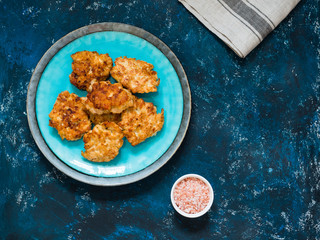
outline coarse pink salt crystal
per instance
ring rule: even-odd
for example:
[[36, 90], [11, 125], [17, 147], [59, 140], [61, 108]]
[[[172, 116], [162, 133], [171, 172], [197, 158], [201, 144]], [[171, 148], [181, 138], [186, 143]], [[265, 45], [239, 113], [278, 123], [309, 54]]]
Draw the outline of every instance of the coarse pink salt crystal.
[[174, 190], [174, 199], [175, 203], [178, 207], [180, 209], [184, 212], [190, 214], [195, 214], [201, 212], [209, 204], [210, 198], [210, 190], [208, 185], [200, 179], [193, 177], [189, 177], [180, 181], [176, 186]]

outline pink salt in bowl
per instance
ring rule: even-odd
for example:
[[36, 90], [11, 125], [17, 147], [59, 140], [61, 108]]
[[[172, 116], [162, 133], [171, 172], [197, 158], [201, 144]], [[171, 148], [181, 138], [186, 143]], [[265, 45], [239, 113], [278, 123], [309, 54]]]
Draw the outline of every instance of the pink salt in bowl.
[[213, 203], [214, 197], [214, 193], [212, 187], [208, 181], [200, 175], [194, 174], [188, 174], [179, 178], [174, 184], [171, 190], [171, 201], [174, 208], [179, 214], [185, 217], [190, 218], [196, 218], [201, 216], [208, 212], [211, 207]]

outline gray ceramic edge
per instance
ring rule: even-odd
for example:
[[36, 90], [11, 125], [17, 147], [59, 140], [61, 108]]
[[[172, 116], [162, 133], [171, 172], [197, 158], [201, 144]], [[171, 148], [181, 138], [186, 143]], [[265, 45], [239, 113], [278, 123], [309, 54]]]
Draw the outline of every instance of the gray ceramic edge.
[[[187, 77], [181, 64], [178, 59], [168, 46], [159, 39], [150, 33], [138, 27], [120, 23], [109, 23], [107, 22], [90, 25], [77, 29], [63, 37], [50, 47], [40, 60], [35, 69], [29, 84], [27, 96], [27, 114], [29, 127], [32, 135], [37, 145], [46, 158], [58, 169], [70, 177], [82, 182], [93, 185], [102, 186], [116, 186], [123, 185], [135, 182], [147, 177], [162, 167], [175, 153], [181, 144], [186, 134], [190, 120], [191, 114], [191, 94], [188, 82]], [[179, 130], [173, 142], [166, 152], [156, 161], [152, 164], [138, 172], [129, 175], [118, 177], [109, 177], [107, 178], [91, 176], [84, 174], [73, 169], [64, 163], [58, 158], [52, 152], [45, 142], [40, 132], [36, 117], [35, 106], [36, 92], [41, 75], [49, 62], [54, 55], [67, 44], [82, 36], [101, 31], [116, 31], [129, 33], [144, 39], [151, 43], [161, 51], [169, 60], [175, 69], [180, 80], [183, 92], [183, 98], [184, 104], [183, 115]]]

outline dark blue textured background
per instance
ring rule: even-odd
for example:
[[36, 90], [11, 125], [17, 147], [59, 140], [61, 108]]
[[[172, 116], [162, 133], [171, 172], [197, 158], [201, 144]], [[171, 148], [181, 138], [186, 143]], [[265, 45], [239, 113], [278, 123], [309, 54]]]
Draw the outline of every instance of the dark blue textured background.
[[[177, 1], [164, 0], [128, 1], [42, 1], [26, 0], [10, 1], [0, 0], [0, 219], [0, 239], [7, 239], [280, 239], [320, 239], [320, 88], [320, 11], [319, 0], [303, 0], [280, 25], [245, 59], [240, 59], [226, 45], [210, 32]], [[73, 180], [57, 170], [46, 160], [35, 144], [29, 130], [26, 115], [26, 99], [28, 83], [37, 63], [48, 48], [61, 37], [73, 30], [88, 24], [109, 21], [127, 23], [143, 28], [163, 40], [179, 58], [188, 76], [193, 99], [190, 127], [183, 144], [168, 164], [146, 179], [128, 186], [107, 188], [90, 186]], [[186, 220], [176, 214], [170, 203], [170, 189], [175, 180], [182, 175], [190, 172], [202, 175], [210, 181], [216, 193], [215, 202], [210, 212], [200, 219]]]

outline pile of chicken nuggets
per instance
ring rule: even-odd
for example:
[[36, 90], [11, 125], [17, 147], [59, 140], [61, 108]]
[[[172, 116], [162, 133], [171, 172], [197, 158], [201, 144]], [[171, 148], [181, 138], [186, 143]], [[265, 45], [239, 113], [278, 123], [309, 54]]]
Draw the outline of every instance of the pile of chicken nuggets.
[[[71, 83], [79, 89], [87, 91], [87, 97], [80, 97], [73, 93], [66, 91], [59, 94], [52, 110], [49, 115], [49, 126], [55, 128], [62, 139], [73, 141], [83, 138], [85, 151], [82, 151], [82, 156], [90, 161], [99, 162], [107, 162], [115, 158], [123, 144], [123, 139], [125, 136], [132, 146], [136, 146], [144, 141], [148, 138], [153, 136], [162, 129], [164, 122], [164, 111], [162, 108], [161, 113], [157, 113], [157, 109], [153, 104], [133, 95], [133, 93], [143, 93], [156, 92], [160, 82], [152, 64], [132, 58], [122, 57], [117, 58], [114, 63], [108, 54], [100, 54], [94, 51], [81, 51], [71, 55], [73, 60], [72, 67], [72, 72], [69, 77]], [[118, 82], [113, 84], [108, 79], [110, 75]]]

